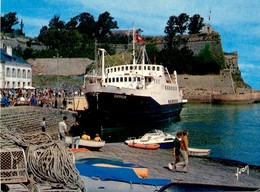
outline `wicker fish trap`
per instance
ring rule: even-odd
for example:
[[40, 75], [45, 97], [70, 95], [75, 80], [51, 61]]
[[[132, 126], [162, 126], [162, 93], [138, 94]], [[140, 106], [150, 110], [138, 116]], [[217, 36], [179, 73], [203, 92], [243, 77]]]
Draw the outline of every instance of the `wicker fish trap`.
[[27, 164], [24, 150], [20, 148], [7, 148], [3, 149], [0, 149], [0, 183], [4, 184], [13, 183], [20, 183], [27, 182]]

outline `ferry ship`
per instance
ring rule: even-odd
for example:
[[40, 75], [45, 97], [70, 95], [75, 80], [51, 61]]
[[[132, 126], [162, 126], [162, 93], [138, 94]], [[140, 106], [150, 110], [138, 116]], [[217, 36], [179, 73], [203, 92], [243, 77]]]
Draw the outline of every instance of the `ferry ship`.
[[[82, 88], [84, 92], [89, 105], [89, 111], [93, 112], [99, 116], [99, 119], [110, 121], [118, 121], [121, 123], [131, 123], [135, 122], [148, 123], [161, 122], [166, 121], [180, 114], [183, 104], [187, 102], [187, 100], [183, 100], [182, 95], [179, 89], [177, 81], [177, 74], [175, 70], [172, 77], [164, 66], [155, 64], [145, 64], [145, 44], [142, 49], [142, 58], [140, 63], [136, 63], [135, 52], [135, 43], [133, 40], [133, 63], [124, 65], [118, 65], [110, 67], [105, 67], [105, 56], [106, 52], [103, 48], [98, 50], [102, 53], [102, 65], [100, 75], [94, 70], [90, 73], [84, 76], [84, 84]], [[135, 32], [133, 32], [133, 37], [135, 37]]]

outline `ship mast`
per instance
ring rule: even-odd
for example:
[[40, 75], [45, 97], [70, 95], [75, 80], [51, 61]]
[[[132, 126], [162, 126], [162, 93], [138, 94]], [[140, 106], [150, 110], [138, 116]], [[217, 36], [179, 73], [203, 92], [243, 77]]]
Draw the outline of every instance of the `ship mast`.
[[135, 35], [134, 22], [133, 23], [133, 65], [137, 64], [136, 63], [135, 58]]
[[105, 80], [105, 49], [99, 49], [102, 53], [102, 70], [101, 68], [102, 72], [102, 82], [106, 81]]

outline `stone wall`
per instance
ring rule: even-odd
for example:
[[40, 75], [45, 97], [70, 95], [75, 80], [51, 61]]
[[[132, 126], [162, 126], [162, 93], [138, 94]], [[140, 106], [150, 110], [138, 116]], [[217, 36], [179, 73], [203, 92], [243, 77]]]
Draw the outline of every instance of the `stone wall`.
[[240, 74], [240, 72], [238, 64], [238, 53], [237, 51], [233, 53], [224, 53], [225, 62], [227, 67], [227, 68], [231, 70], [231, 73], [236, 74]]
[[184, 97], [185, 98], [192, 102], [211, 102], [212, 98], [212, 94], [231, 94], [235, 92], [232, 79], [230, 72], [226, 71], [220, 71], [222, 72], [218, 75], [178, 75], [178, 80], [179, 86], [183, 93]]
[[46, 132], [53, 133], [57, 133], [58, 131], [58, 124], [62, 119], [64, 115], [68, 117], [68, 121], [67, 122], [68, 128], [70, 128], [75, 120], [76, 114], [75, 112], [61, 110], [55, 109], [51, 109], [39, 107], [33, 106], [35, 107], [29, 106], [23, 106], [19, 107], [8, 107], [0, 108], [0, 112], [1, 114], [0, 118], [1, 126], [3, 126], [9, 128], [16, 128], [21, 130], [26, 133], [34, 133], [42, 130], [40, 125], [42, 121], [43, 117], [46, 117]]
[[37, 59], [29, 59], [27, 62], [33, 65], [32, 70], [34, 75], [59, 75], [57, 74], [69, 76], [70, 75], [81, 75], [85, 74], [86, 69], [93, 61], [87, 58], [60, 58], [59, 57], [58, 62], [56, 58], [39, 58]]

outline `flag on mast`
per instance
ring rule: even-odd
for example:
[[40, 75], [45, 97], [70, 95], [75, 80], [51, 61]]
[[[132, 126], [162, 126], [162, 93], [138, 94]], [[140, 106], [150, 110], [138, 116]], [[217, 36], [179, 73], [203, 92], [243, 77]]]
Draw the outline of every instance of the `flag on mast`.
[[145, 44], [145, 41], [140, 37], [138, 33], [136, 33], [136, 43], [140, 43], [140, 42]]

